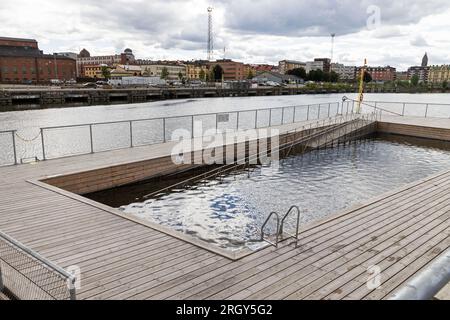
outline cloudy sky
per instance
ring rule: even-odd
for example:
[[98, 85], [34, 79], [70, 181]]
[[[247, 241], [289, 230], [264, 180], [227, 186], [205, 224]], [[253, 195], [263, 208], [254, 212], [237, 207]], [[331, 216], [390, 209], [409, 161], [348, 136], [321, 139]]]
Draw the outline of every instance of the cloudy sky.
[[255, 0], [56, 0], [0, 0], [1, 36], [36, 38], [45, 52], [75, 51], [86, 48], [94, 55], [120, 53], [127, 47], [132, 48], [137, 58], [158, 59], [206, 59], [207, 17], [206, 7], [213, 6], [214, 13], [215, 58], [229, 58], [250, 63], [276, 63], [281, 59], [309, 60], [315, 57], [329, 57], [331, 53], [330, 33], [336, 33], [334, 60], [350, 65], [361, 64], [364, 58], [368, 59], [370, 65], [392, 65], [402, 70], [411, 65], [418, 65], [424, 52], [428, 52], [431, 64], [450, 63], [450, 0], [287, 0], [281, 1]]

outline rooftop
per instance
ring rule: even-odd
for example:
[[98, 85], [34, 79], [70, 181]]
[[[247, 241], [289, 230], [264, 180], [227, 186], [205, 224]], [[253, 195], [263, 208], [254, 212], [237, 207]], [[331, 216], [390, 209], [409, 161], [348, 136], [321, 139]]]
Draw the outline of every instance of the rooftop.
[[36, 43], [38, 42], [34, 39], [19, 38], [5, 37], [0, 37], [0, 40], [15, 41], [20, 42], [18, 41], [25, 42], [36, 42]]

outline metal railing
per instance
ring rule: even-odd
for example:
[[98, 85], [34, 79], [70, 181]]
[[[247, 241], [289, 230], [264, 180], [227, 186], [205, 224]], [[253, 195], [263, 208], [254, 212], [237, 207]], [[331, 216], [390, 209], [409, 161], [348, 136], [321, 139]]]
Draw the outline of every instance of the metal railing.
[[370, 105], [374, 107], [397, 115], [404, 116], [412, 116], [428, 118], [428, 117], [441, 118], [450, 118], [450, 104], [430, 103], [404, 102], [375, 101], [365, 101], [365, 105]]
[[[271, 212], [263, 224], [261, 228], [261, 241], [264, 241], [277, 248], [278, 248], [280, 242], [292, 238], [296, 239], [295, 248], [299, 247], [298, 246], [299, 235], [300, 217], [300, 211], [299, 207], [294, 205], [288, 210], [281, 220], [279, 214], [276, 212]], [[296, 229], [295, 234], [284, 233], [284, 226], [288, 217], [296, 211]], [[275, 241], [275, 243], [265, 237], [266, 233], [265, 231], [268, 225], [272, 218], [272, 217], [276, 217]], [[283, 238], [283, 235], [287, 235], [288, 237]]]
[[392, 300], [431, 300], [450, 282], [450, 249], [448, 249], [443, 253], [424, 269], [413, 277], [393, 294], [389, 299]]
[[[287, 141], [275, 148], [271, 149], [271, 153], [276, 152], [287, 151], [286, 157], [290, 152], [294, 145], [303, 144], [307, 147], [306, 142], [329, 133], [356, 120], [376, 121], [377, 117], [376, 113], [362, 115], [353, 113], [354, 114], [346, 114], [315, 121], [301, 127], [295, 129], [280, 133], [284, 140], [288, 140], [293, 137], [293, 141]], [[236, 159], [230, 163], [226, 164], [177, 183], [158, 190], [142, 197], [147, 199], [163, 193], [175, 188], [181, 188], [187, 185], [191, 185], [199, 181], [214, 178], [233, 171], [239, 168], [245, 167], [258, 162], [261, 157], [265, 157], [266, 151], [260, 151], [255, 154], [246, 156], [245, 154], [241, 155], [238, 154]], [[303, 133], [306, 132], [305, 136], [298, 138], [294, 138], [299, 133]]]
[[[16, 134], [17, 130], [11, 130], [7, 131], [0, 131], [0, 139], [4, 140], [3, 139], [3, 137], [7, 137], [6, 139], [10, 139], [10, 143], [6, 142], [6, 145], [9, 145], [9, 148], [5, 146], [6, 147], [1, 146], [3, 150], [0, 155], [0, 165], [5, 164], [18, 164], [17, 150], [16, 139]], [[8, 155], [9, 154], [5, 151], [8, 149], [12, 150], [12, 156]], [[0, 142], [2, 145], [3, 143]]]
[[[121, 149], [163, 143], [171, 141], [171, 133], [178, 129], [183, 129], [189, 132], [190, 138], [197, 138], [210, 129], [214, 129], [214, 134], [223, 130], [256, 129], [316, 119], [322, 119], [339, 114], [341, 110], [341, 103], [326, 103], [324, 104], [317, 104], [271, 108], [230, 111], [228, 112], [210, 113], [131, 120], [126, 120], [51, 127], [44, 127], [40, 129], [42, 152], [42, 160]], [[68, 136], [64, 140], [65, 144], [73, 144], [78, 145], [78, 151], [65, 152], [55, 155], [57, 152], [50, 148], [61, 148], [62, 139], [49, 137], [50, 131], [56, 131], [61, 136], [63, 129]], [[80, 147], [80, 142], [70, 143], [73, 138], [70, 133], [76, 133], [87, 141], [84, 147]], [[195, 121], [201, 121], [206, 125], [199, 129], [201, 135], [196, 135]], [[53, 144], [48, 140], [53, 140]]]
[[6, 291], [17, 299], [24, 300], [76, 300], [75, 277], [69, 273], [4, 233], [0, 231], [0, 291]]

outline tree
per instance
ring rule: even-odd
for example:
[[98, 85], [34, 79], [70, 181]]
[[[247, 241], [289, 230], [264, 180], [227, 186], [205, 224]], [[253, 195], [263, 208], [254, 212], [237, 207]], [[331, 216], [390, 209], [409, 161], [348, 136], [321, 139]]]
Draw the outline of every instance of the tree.
[[183, 79], [183, 75], [181, 71], [178, 73], [178, 77], [181, 82]]
[[331, 71], [330, 74], [330, 82], [335, 83], [337, 83], [339, 80], [339, 76], [335, 71]]
[[204, 70], [202, 68], [199, 73], [199, 79], [203, 81], [207, 80], [206, 79], [206, 74]]
[[216, 65], [212, 70], [212, 79], [217, 82], [223, 81], [222, 80], [224, 72], [221, 66], [220, 65]]
[[415, 76], [414, 74], [411, 78], [411, 83], [413, 86], [417, 86], [419, 83], [419, 76], [415, 74]]
[[446, 80], [444, 80], [442, 84], [442, 88], [446, 90], [448, 87], [448, 81]]
[[109, 79], [111, 77], [111, 73], [109, 68], [106, 66], [102, 66], [101, 69], [101, 73], [103, 78], [105, 79]]
[[248, 70], [247, 79], [253, 79], [254, 78], [254, 74], [252, 69], [250, 69]]
[[293, 75], [303, 79], [305, 79], [307, 78], [307, 74], [305, 69], [301, 67], [299, 68], [297, 68], [287, 71], [288, 76], [289, 75]]
[[161, 79], [165, 80], [169, 77], [169, 73], [167, 67], [163, 67], [163, 69], [161, 71]]
[[316, 70], [311, 70], [308, 75], [308, 80], [316, 82], [320, 82], [324, 80], [324, 72], [322, 70], [318, 69]]
[[372, 82], [373, 79], [370, 73], [366, 71], [364, 73], [364, 77], [363, 79], [365, 83], [369, 83]]

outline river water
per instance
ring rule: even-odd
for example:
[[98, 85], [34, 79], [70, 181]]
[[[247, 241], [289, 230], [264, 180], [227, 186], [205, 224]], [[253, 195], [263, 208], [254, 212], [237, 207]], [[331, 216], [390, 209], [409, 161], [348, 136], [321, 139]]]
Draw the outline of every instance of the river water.
[[[89, 127], [66, 129], [48, 130], [44, 132], [45, 143], [45, 151], [43, 151], [40, 133], [40, 128], [47, 127], [155, 118], [221, 112], [225, 112], [317, 104], [325, 104], [342, 102], [342, 94], [322, 95], [271, 96], [259, 97], [209, 98], [159, 101], [150, 103], [66, 108], [8, 112], [0, 113], [0, 131], [17, 130], [17, 134], [15, 138], [17, 158], [19, 162], [31, 158], [43, 159], [45, 153], [46, 158], [58, 157], [90, 152]], [[385, 101], [377, 105], [398, 113], [422, 116], [427, 112], [427, 116], [450, 117], [450, 98], [450, 94], [365, 94], [365, 101]], [[93, 129], [94, 151], [102, 151], [122, 147], [129, 147], [131, 142], [129, 136], [130, 129], [127, 123], [112, 125], [98, 125]], [[138, 122], [134, 128], [134, 145], [142, 145], [164, 141], [161, 121]], [[0, 165], [13, 164], [14, 154], [12, 136], [8, 133], [0, 133]], [[187, 118], [182, 121], [172, 123], [173, 128], [190, 126], [191, 120]], [[401, 103], [387, 103], [396, 101], [422, 103], [417, 105], [407, 105], [405, 109]], [[249, 113], [247, 121], [253, 124], [254, 113]], [[430, 105], [426, 112], [426, 103], [449, 104], [449, 105]], [[356, 99], [356, 94], [347, 94], [349, 98]], [[363, 107], [363, 110], [372, 111], [371, 107]], [[321, 117], [326, 116], [326, 112], [322, 112]], [[241, 118], [241, 124], [247, 120]]]

